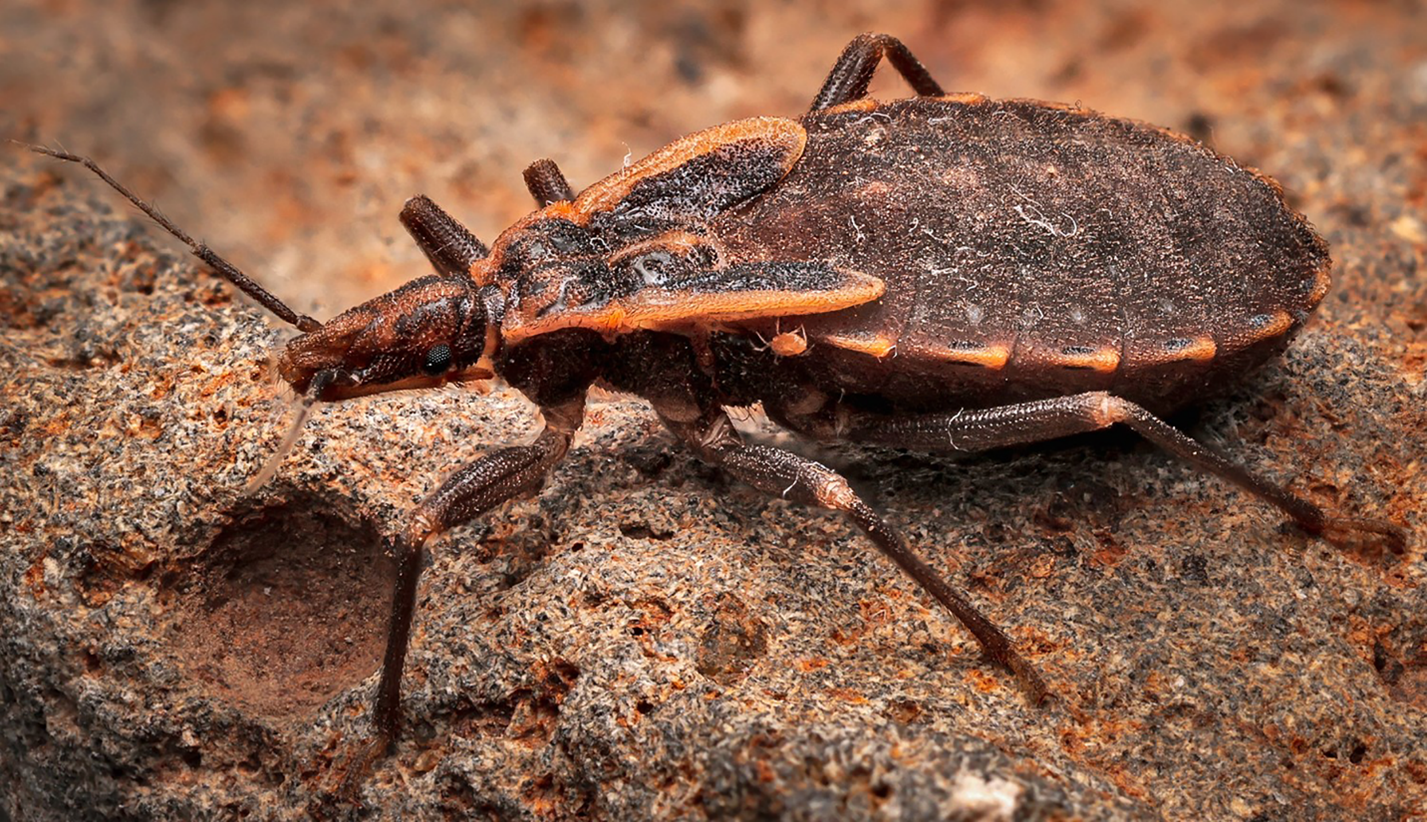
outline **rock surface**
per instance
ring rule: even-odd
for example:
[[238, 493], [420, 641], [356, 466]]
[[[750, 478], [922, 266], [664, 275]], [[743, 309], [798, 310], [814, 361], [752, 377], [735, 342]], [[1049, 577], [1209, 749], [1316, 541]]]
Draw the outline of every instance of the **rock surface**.
[[[283, 338], [255, 309], [120, 209], [116, 196], [68, 168], [12, 154], [0, 179], [0, 820], [437, 818], [1398, 819], [1427, 812], [1427, 594], [1422, 501], [1427, 498], [1427, 216], [1427, 52], [1420, 17], [1376, 7], [1282, 5], [1184, 18], [1158, 7], [951, 9], [819, 20], [770, 68], [760, 61], [793, 12], [745, 10], [739, 22], [693, 6], [653, 16], [676, 46], [653, 52], [682, 86], [650, 69], [619, 80], [674, 108], [600, 109], [579, 90], [569, 16], [634, 40], [656, 30], [613, 16], [544, 5], [517, 13], [523, 62], [488, 76], [513, 117], [542, 82], [532, 133], [552, 122], [580, 181], [599, 174], [559, 102], [576, 99], [598, 150], [632, 127], [649, 149], [676, 133], [732, 116], [799, 111], [848, 35], [869, 26], [902, 34], [950, 86], [1068, 98], [1192, 130], [1279, 178], [1334, 246], [1337, 286], [1288, 355], [1182, 425], [1325, 506], [1406, 524], [1414, 542], [1405, 558], [1307, 538], [1237, 492], [1124, 435], [950, 462], [895, 454], [833, 454], [922, 552], [1006, 626], [1061, 695], [1057, 705], [1032, 710], [962, 632], [839, 518], [768, 500], [696, 463], [639, 403], [602, 403], [546, 493], [438, 540], [423, 582], [404, 700], [409, 733], [352, 802], [334, 796], [343, 755], [366, 734], [392, 568], [380, 541], [443, 475], [492, 447], [526, 440], [536, 428], [528, 406], [509, 390], [376, 397], [320, 409], [274, 481], [253, 494], [242, 488], [279, 441], [292, 407], [271, 374], [271, 347]], [[200, 65], [212, 128], [178, 132], [185, 182], [207, 182], [205, 163], [248, 156], [262, 111], [288, 87], [343, 150], [310, 168], [299, 155], [264, 160], [319, 171], [300, 203], [264, 207], [282, 183], [260, 173], [236, 177], [239, 245], [263, 247], [285, 215], [339, 221], [353, 192], [339, 173], [374, 174], [350, 148], [394, 139], [358, 129], [366, 102], [383, 125], [402, 110], [390, 85], [440, 74], [409, 41], [389, 33], [357, 53], [339, 37], [303, 57], [276, 56], [234, 81], [242, 106]], [[51, 111], [4, 82], [0, 110], [38, 113], [20, 125], [81, 148], [75, 91]], [[333, 77], [307, 73], [331, 50], [347, 55], [339, 70], [376, 78], [338, 108], [316, 106]], [[149, 26], [180, 34], [197, 25], [182, 6], [105, 28], [121, 44]], [[462, 156], [486, 177], [518, 175], [493, 152], [489, 118]], [[440, 146], [391, 144], [409, 155], [400, 175], [424, 179]], [[316, 246], [337, 275], [361, 254], [327, 234]], [[511, 47], [497, 42], [462, 71], [479, 75]], [[1018, 67], [1038, 78], [1032, 90], [995, 83]], [[503, 135], [504, 150], [541, 155], [546, 145]], [[11, 24], [75, 10], [8, 9]], [[314, 36], [280, 17], [271, 38]], [[125, 102], [121, 72], [94, 80]], [[90, 40], [63, 29], [35, 33], [39, 41]], [[481, 207], [518, 209], [512, 188]], [[1141, 88], [1142, 100], [1109, 94], [1115, 85]], [[226, 223], [183, 223], [215, 237]], [[328, 287], [293, 284], [308, 300]]]

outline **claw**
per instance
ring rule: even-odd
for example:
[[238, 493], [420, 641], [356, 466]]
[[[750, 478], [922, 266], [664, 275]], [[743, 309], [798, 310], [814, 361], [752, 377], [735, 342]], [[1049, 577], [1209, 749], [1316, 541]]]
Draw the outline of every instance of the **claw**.
[[1407, 551], [1408, 535], [1406, 529], [1387, 521], [1364, 518], [1329, 518], [1324, 521], [1319, 535], [1336, 545], [1344, 541], [1351, 541], [1364, 535], [1379, 537], [1393, 554], [1402, 555]]
[[337, 795], [341, 800], [353, 804], [360, 804], [360, 792], [371, 773], [375, 763], [385, 755], [391, 742], [387, 735], [379, 733], [374, 737], [370, 738], [361, 743], [349, 752], [337, 769], [342, 775]]
[[1006, 658], [999, 661], [1009, 669], [1015, 676], [1027, 700], [1032, 707], [1040, 707], [1050, 695], [1050, 690], [1038, 673], [1027, 661], [1018, 654], [1013, 651]]

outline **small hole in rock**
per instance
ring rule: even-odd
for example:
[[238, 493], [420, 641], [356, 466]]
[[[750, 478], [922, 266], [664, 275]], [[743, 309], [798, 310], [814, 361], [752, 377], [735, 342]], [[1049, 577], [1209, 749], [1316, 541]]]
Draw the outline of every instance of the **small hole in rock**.
[[165, 581], [171, 580], [170, 644], [187, 676], [217, 695], [268, 716], [289, 716], [307, 712], [376, 671], [380, 660], [395, 567], [375, 527], [343, 507], [342, 502], [298, 492], [283, 501], [235, 513], [233, 523], [222, 530], [206, 549]]

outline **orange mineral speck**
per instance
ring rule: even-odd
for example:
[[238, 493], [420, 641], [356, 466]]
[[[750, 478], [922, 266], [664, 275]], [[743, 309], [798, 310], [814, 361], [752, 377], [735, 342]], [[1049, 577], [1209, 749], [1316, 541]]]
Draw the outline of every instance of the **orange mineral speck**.
[[776, 355], [786, 357], [795, 356], [805, 353], [808, 348], [808, 342], [804, 331], [798, 331], [778, 333], [770, 342], [770, 347]]

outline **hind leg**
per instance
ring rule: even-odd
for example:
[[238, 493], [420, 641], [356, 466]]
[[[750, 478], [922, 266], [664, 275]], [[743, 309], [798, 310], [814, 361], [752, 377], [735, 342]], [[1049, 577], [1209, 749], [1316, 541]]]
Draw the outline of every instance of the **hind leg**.
[[1141, 406], [1106, 392], [1088, 392], [1057, 398], [982, 409], [968, 409], [946, 414], [882, 415], [838, 408], [832, 416], [802, 417], [783, 415], [790, 427], [820, 439], [837, 439], [931, 452], [971, 452], [1050, 440], [1123, 424], [1166, 451], [1280, 509], [1307, 533], [1333, 538], [1352, 532], [1380, 536], [1396, 554], [1406, 550], [1406, 534], [1400, 526], [1378, 520], [1338, 517], [1237, 464], [1160, 419]]
[[897, 70], [919, 96], [941, 96], [945, 92], [921, 63], [900, 40], [889, 35], [868, 33], [858, 36], [844, 49], [812, 104], [810, 111], [814, 112], [863, 98], [877, 67], [884, 58]]

